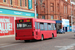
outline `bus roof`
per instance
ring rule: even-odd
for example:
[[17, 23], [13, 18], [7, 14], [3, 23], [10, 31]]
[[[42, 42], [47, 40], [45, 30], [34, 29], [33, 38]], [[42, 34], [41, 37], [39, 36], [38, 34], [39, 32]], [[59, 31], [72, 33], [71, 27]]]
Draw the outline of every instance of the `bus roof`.
[[23, 19], [16, 19], [19, 20], [30, 19], [32, 19], [37, 22], [41, 22], [52, 23], [56, 23], [56, 21], [51, 20], [41, 19], [29, 18], [25, 18]]
[[33, 19], [37, 22], [42, 22], [51, 23], [55, 23], [57, 22], [52, 20], [40, 19]]

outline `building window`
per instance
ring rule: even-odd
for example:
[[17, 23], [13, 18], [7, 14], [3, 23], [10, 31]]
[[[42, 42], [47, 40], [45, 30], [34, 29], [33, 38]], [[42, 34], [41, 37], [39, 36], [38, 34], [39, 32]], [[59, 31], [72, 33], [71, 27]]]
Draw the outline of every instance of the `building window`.
[[59, 13], [59, 4], [57, 4], [57, 7]]
[[67, 12], [67, 5], [66, 7], [66, 14]]
[[45, 19], [45, 16], [42, 16], [42, 19]]
[[22, 0], [20, 0], [20, 6], [22, 6]]
[[67, 6], [64, 6], [64, 13], [67, 13]]
[[[75, 10], [74, 10], [74, 14], [75, 14]], [[75, 16], [75, 15], [74, 15]]]
[[12, 0], [10, 0], [10, 4], [12, 5]]
[[65, 12], [65, 5], [64, 7], [64, 14]]
[[51, 19], [54, 19], [54, 17], [55, 16], [51, 15]]
[[42, 0], [40, 0], [41, 5], [42, 4]]
[[45, 3], [42, 3], [42, 6], [41, 11], [45, 12]]
[[54, 3], [49, 4], [51, 5], [51, 12], [55, 11], [54, 10]]
[[3, 0], [3, 2], [6, 2], [6, 0]]
[[27, 0], [25, 0], [25, 7], [27, 7]]

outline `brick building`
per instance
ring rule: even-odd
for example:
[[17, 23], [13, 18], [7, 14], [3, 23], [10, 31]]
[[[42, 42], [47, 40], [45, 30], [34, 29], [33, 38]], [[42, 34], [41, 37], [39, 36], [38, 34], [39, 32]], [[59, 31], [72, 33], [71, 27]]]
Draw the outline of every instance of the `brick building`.
[[[38, 0], [37, 3], [38, 3], [37, 8], [38, 18], [41, 19], [55, 20], [60, 20], [64, 19], [67, 20], [65, 19], [69, 20], [70, 23], [69, 24], [71, 27], [71, 0]], [[72, 9], [73, 10], [74, 10], [74, 6], [73, 4]], [[74, 12], [75, 12], [75, 11], [72, 11]], [[73, 20], [74, 20], [74, 19], [73, 18]], [[61, 25], [61, 27], [62, 27], [62, 26]]]
[[[72, 11], [71, 9], [72, 13], [70, 14], [72, 14], [73, 18], [72, 16], [73, 24], [75, 24], [74, 21], [75, 23], [75, 5], [73, 3], [71, 7], [72, 7]], [[71, 15], [69, 16], [68, 17], [68, 18], [70, 22], [70, 26], [71, 24]]]
[[67, 18], [71, 13], [71, 8], [70, 3], [71, 5], [70, 0], [67, 1], [63, 0], [42, 0], [42, 4], [40, 4], [40, 0], [38, 0], [37, 10], [38, 16], [39, 14], [38, 18], [50, 19], [51, 21], [51, 19], [56, 20], [67, 19]]
[[15, 31], [15, 27], [14, 24], [15, 26], [14, 21], [15, 19], [28, 18], [34, 18], [35, 14], [34, 13], [34, 0], [0, 0], [0, 36], [8, 35], [12, 35], [16, 32], [13, 31]]
[[74, 26], [75, 24], [75, 5], [72, 5], [72, 12], [73, 18], [72, 16]]
[[32, 7], [31, 9], [27, 8], [29, 7], [29, 2], [28, 1], [30, 0], [0, 0], [0, 6], [12, 8], [13, 10], [13, 8], [23, 10], [27, 10], [31, 11], [29, 10], [34, 11], [34, 2], [33, 4], [34, 0], [31, 0], [32, 4], [31, 3]]
[[73, 4], [72, 7], [72, 14], [73, 18], [72, 16], [72, 23], [73, 21], [72, 26], [72, 32], [75, 32], [75, 4]]

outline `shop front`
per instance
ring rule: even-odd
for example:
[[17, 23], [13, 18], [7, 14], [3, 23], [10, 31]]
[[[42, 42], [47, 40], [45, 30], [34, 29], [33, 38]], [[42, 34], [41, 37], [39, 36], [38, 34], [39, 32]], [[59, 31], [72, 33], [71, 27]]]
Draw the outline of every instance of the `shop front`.
[[62, 29], [66, 31], [64, 32], [70, 32], [70, 28], [69, 21], [68, 19], [62, 19]]
[[72, 30], [72, 32], [75, 32], [75, 25], [71, 26], [73, 27]]
[[6, 9], [0, 8], [0, 36], [10, 35], [14, 35], [15, 33], [15, 21], [14, 23], [15, 19], [30, 18], [34, 18], [34, 16], [35, 14], [31, 12], [18, 11], [16, 10]]
[[56, 30], [60, 30], [62, 27], [62, 21], [60, 20], [55, 20], [56, 22]]

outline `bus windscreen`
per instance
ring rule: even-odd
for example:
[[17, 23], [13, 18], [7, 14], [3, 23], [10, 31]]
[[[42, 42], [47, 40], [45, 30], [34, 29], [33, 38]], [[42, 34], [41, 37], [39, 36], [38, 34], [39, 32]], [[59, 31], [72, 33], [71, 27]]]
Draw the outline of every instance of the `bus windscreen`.
[[32, 28], [32, 23], [30, 22], [26, 22], [24, 23], [17, 23], [17, 29], [25, 29]]

